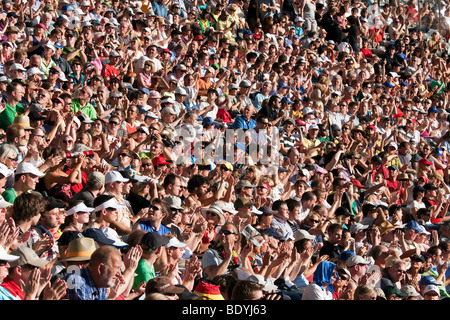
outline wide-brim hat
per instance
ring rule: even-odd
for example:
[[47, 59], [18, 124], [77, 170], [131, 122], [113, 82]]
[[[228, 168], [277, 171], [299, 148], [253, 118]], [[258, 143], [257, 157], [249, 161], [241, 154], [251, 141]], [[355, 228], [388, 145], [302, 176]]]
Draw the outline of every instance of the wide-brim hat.
[[215, 205], [211, 205], [211, 206], [206, 208], [202, 208], [201, 211], [202, 216], [206, 218], [206, 214], [209, 212], [213, 212], [217, 214], [219, 216], [220, 220], [219, 224], [222, 225], [225, 223], [225, 217], [222, 211], [219, 207]]
[[68, 246], [67, 252], [66, 254], [66, 258], [61, 261], [89, 261], [93, 253], [97, 248], [96, 242], [93, 238], [87, 237], [81, 237], [71, 241]]
[[405, 173], [402, 173], [398, 175], [397, 180], [400, 181], [406, 181], [410, 180], [409, 175]]
[[20, 126], [26, 130], [31, 130], [35, 129], [30, 125], [30, 120], [28, 116], [24, 115], [18, 115], [14, 120], [14, 124], [20, 125]]
[[364, 128], [360, 125], [357, 126], [351, 129], [353, 130], [350, 131], [354, 132], [352, 131], [358, 131], [362, 133], [366, 133], [365, 132]]

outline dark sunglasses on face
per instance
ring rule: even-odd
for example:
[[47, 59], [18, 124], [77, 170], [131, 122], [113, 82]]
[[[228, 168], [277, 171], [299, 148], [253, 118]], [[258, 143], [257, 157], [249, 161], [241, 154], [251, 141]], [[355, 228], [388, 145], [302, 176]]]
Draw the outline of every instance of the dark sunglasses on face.
[[229, 230], [221, 230], [220, 233], [225, 235], [229, 235], [233, 234], [231, 235], [235, 235], [237, 234]]

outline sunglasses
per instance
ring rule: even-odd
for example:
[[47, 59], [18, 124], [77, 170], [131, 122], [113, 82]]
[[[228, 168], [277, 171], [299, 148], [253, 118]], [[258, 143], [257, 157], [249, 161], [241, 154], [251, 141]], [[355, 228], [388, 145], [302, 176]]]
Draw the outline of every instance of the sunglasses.
[[221, 230], [220, 233], [225, 235], [229, 235], [233, 234], [231, 235], [235, 235], [237, 234], [229, 230]]
[[73, 141], [71, 140], [63, 140], [63, 143], [68, 144], [73, 143]]
[[149, 209], [151, 209], [155, 211], [161, 210], [160, 209], [160, 208], [156, 206], [149, 206]]
[[122, 152], [124, 153], [119, 153], [119, 157], [129, 157], [128, 153]]

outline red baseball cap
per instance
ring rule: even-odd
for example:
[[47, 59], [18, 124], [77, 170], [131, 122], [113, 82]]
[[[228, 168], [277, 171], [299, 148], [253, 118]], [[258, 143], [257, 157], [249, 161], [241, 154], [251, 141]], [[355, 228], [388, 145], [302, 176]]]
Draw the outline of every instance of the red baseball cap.
[[433, 163], [428, 160], [429, 159], [423, 158], [419, 160], [419, 164], [422, 165], [432, 165]]
[[352, 182], [351, 183], [356, 186], [361, 188], [365, 188], [364, 187], [359, 180], [354, 179], [350, 181]]
[[157, 156], [152, 159], [152, 163], [154, 167], [155, 167], [159, 165], [170, 165], [173, 163], [168, 162], [166, 158], [167, 157], [161, 156]]

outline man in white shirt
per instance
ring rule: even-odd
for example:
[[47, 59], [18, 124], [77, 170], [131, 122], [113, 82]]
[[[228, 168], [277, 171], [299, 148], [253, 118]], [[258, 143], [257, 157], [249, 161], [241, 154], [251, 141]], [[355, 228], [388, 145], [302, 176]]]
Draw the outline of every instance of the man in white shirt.
[[286, 202], [281, 200], [276, 200], [272, 206], [272, 210], [278, 211], [273, 218], [272, 222], [269, 229], [268, 228], [269, 235], [273, 236], [278, 239], [284, 241], [289, 240], [293, 240], [293, 232], [291, 227], [288, 222], [289, 218], [289, 210], [288, 206]]
[[327, 104], [327, 109], [326, 114], [328, 117], [329, 126], [333, 125], [334, 124], [339, 125], [339, 127], [341, 127], [344, 120], [344, 115], [340, 112], [338, 104], [338, 101], [334, 99], [330, 99], [328, 103]]

